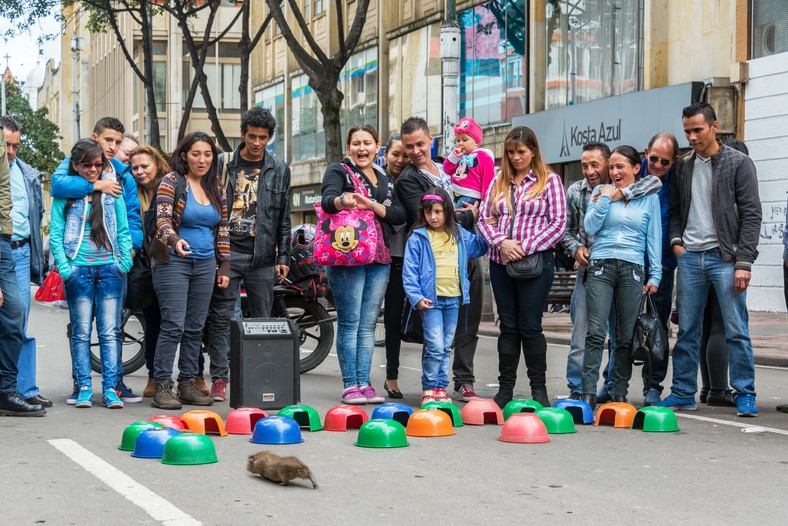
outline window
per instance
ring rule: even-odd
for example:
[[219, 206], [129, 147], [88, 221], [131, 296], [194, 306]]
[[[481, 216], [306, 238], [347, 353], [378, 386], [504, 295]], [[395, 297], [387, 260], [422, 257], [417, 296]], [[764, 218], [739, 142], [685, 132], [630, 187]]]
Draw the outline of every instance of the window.
[[303, 160], [325, 156], [325, 134], [323, 130], [323, 120], [318, 99], [312, 88], [308, 86], [308, 77], [305, 73], [291, 78], [292, 113], [291, 128], [292, 145], [291, 152], [293, 161]]
[[274, 136], [267, 146], [268, 151], [272, 152], [279, 158], [284, 159], [284, 138], [285, 118], [284, 113], [285, 109], [284, 100], [284, 83], [281, 82], [257, 92], [255, 98], [256, 105], [268, 109], [275, 118], [277, 124], [275, 129]]
[[639, 43], [642, 27], [640, 12], [642, 1], [608, 0], [545, 0], [546, 29], [546, 110], [638, 90], [641, 84]]
[[303, 8], [302, 12], [304, 19], [308, 21], [309, 20], [311, 19], [310, 8], [310, 0], [304, 0]]
[[760, 58], [779, 53], [788, 52], [788, 10], [786, 10], [784, 0], [752, 0], [752, 59]]
[[[215, 48], [209, 49], [203, 70], [207, 78], [207, 88], [214, 106], [221, 110], [240, 110], [240, 95], [238, 88], [240, 81], [240, 62], [234, 57], [238, 56], [238, 49], [236, 44], [219, 44], [219, 68], [215, 62]], [[194, 71], [191, 65], [190, 56], [187, 51], [184, 56], [183, 66], [184, 70], [183, 79], [183, 98], [184, 104], [194, 76]], [[193, 105], [196, 110], [205, 109], [206, 105], [201, 92], [198, 86]]]
[[344, 96], [341, 112], [342, 137], [344, 138], [348, 129], [354, 125], [361, 124], [369, 124], [377, 128], [377, 113], [378, 109], [377, 92], [378, 75], [377, 46], [357, 53], [351, 56], [340, 74], [339, 87]]
[[166, 61], [162, 60], [155, 60], [153, 63], [153, 86], [156, 103], [156, 110], [159, 116], [162, 116], [166, 111], [166, 98], [167, 94], [166, 87], [166, 82], [167, 72]]
[[316, 15], [324, 12], [325, 11], [324, 0], [314, 0], [314, 15]]
[[461, 29], [461, 55], [459, 81], [460, 99], [459, 116], [471, 116], [481, 125], [507, 121], [526, 112], [526, 46], [527, 4], [525, 0], [492, 0], [459, 13], [458, 19]]
[[388, 114], [390, 131], [399, 130], [402, 122], [410, 116], [418, 116], [426, 119], [432, 131], [437, 133], [441, 128], [442, 97], [441, 88], [440, 38], [440, 24], [434, 24], [404, 35], [391, 41], [389, 55], [389, 93]]

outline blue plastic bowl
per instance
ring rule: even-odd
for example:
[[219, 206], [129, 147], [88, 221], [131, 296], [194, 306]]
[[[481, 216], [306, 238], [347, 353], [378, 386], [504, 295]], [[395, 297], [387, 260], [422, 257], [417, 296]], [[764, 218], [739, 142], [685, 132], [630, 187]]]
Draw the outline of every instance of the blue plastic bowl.
[[573, 421], [577, 424], [582, 424], [586, 425], [595, 423], [594, 413], [591, 407], [587, 403], [580, 400], [565, 399], [557, 401], [553, 405], [554, 408], [559, 408], [567, 410], [572, 415]]
[[140, 458], [159, 459], [163, 453], [165, 443], [172, 437], [181, 433], [179, 430], [172, 428], [152, 428], [144, 431], [138, 435], [133, 452], [131, 454], [132, 457]]
[[370, 419], [390, 419], [399, 422], [403, 427], [407, 426], [407, 423], [410, 417], [414, 412], [412, 408], [405, 404], [401, 403], [385, 403], [375, 408]]
[[277, 415], [278, 416], [271, 416], [259, 420], [255, 425], [250, 442], [258, 444], [292, 444], [304, 442], [298, 422], [291, 418]]

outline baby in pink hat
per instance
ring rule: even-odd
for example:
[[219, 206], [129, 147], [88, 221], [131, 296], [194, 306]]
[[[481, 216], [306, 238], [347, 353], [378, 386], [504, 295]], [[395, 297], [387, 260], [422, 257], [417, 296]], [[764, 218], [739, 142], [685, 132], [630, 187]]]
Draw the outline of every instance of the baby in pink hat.
[[454, 126], [455, 142], [455, 148], [444, 161], [443, 166], [444, 171], [451, 176], [455, 198], [455, 204], [458, 209], [462, 208], [462, 203], [467, 202], [473, 204], [482, 200], [486, 193], [495, 175], [494, 157], [491, 151], [480, 147], [482, 140], [482, 129], [471, 117], [461, 118]]

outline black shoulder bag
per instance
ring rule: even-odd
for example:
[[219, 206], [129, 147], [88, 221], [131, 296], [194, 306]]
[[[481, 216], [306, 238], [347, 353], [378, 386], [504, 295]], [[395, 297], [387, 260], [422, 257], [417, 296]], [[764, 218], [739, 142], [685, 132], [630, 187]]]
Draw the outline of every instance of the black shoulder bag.
[[[542, 274], [542, 255], [539, 251], [526, 256], [519, 260], [510, 262], [506, 264], [506, 269], [509, 276], [515, 279], [532, 279]], [[511, 214], [509, 234], [509, 238], [513, 240], [513, 228], [515, 220], [515, 212], [516, 208], [515, 201], [515, 188], [513, 184], [511, 187]]]
[[665, 330], [659, 318], [651, 295], [644, 293], [635, 327], [630, 354], [630, 358], [635, 365], [649, 364], [649, 376], [653, 371], [653, 363], [661, 361], [668, 351], [668, 342]]

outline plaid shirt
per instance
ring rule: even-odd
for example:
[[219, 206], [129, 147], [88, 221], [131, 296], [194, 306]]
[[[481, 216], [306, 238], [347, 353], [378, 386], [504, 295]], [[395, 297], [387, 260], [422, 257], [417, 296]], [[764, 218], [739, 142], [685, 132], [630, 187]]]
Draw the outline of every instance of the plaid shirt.
[[[574, 258], [579, 247], [583, 246], [590, 249], [591, 240], [585, 231], [584, 222], [589, 200], [593, 190], [588, 184], [587, 179], [583, 179], [574, 183], [567, 189], [566, 196], [567, 217], [566, 224], [566, 232], [560, 242], [568, 256]], [[658, 177], [651, 175], [647, 175], [621, 191], [625, 199], [630, 200], [640, 198], [660, 191], [662, 184]]]

